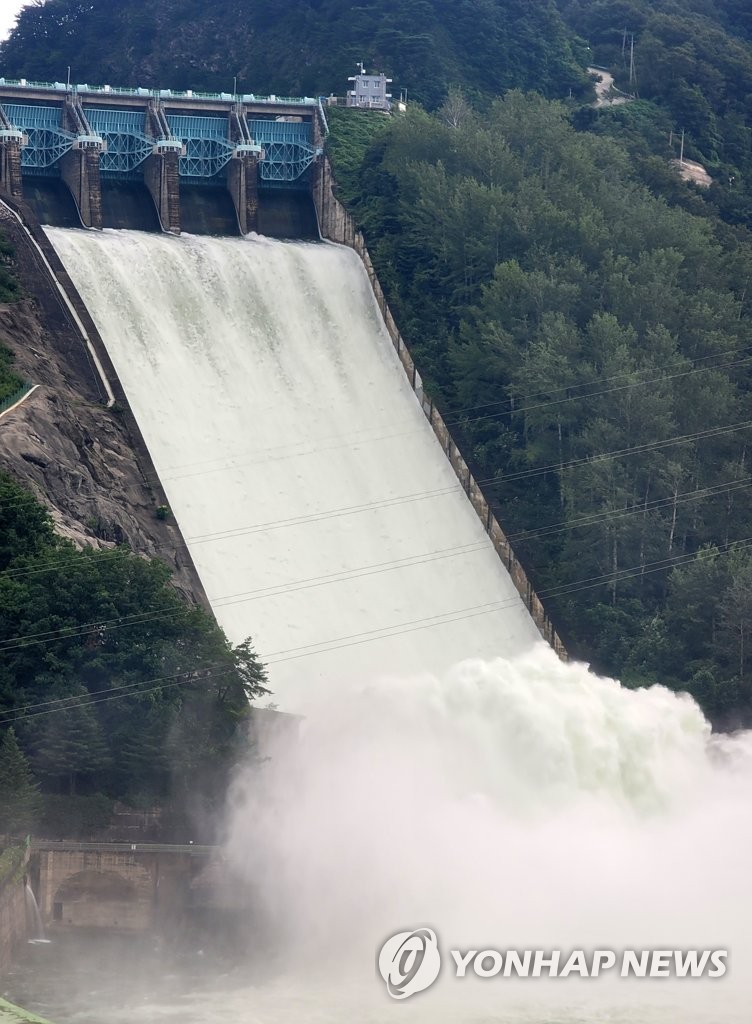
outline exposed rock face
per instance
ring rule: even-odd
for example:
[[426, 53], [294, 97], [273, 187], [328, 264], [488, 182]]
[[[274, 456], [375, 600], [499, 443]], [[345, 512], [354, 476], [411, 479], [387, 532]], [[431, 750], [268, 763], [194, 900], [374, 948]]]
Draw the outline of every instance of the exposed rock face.
[[0, 226], [16, 246], [17, 273], [28, 296], [20, 303], [0, 306], [0, 342], [14, 353], [16, 373], [40, 386], [24, 403], [0, 420], [0, 467], [30, 489], [49, 508], [59, 532], [79, 545], [89, 544], [101, 548], [124, 542], [141, 555], [163, 559], [174, 572], [175, 587], [192, 601], [206, 605], [206, 598], [176, 523], [156, 518], [156, 509], [165, 499], [152, 465], [120, 389], [107, 370], [119, 402], [110, 410], [103, 402], [102, 386], [84, 341], [34, 247], [16, 221], [0, 210]]

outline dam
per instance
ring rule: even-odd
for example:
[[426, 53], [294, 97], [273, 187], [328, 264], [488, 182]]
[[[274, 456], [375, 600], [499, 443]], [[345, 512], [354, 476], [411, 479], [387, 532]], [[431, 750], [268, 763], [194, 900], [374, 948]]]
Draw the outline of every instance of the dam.
[[[79, 226], [49, 225], [46, 233], [98, 330], [215, 613], [234, 643], [250, 635], [269, 670], [274, 702], [307, 716], [302, 736], [263, 765], [260, 785], [252, 766], [238, 773], [222, 855], [239, 893], [254, 892], [260, 916], [246, 923], [258, 945], [206, 950], [183, 928], [175, 950], [121, 936], [113, 948], [91, 933], [79, 945], [32, 948], [37, 970], [11, 982], [14, 998], [59, 1024], [120, 1024], [158, 1020], [213, 1024], [230, 1019], [271, 1024], [397, 1020], [374, 973], [374, 950], [397, 928], [435, 922], [446, 942], [603, 946], [724, 945], [742, 964], [750, 962], [749, 928], [739, 902], [749, 903], [752, 832], [748, 794], [752, 759], [749, 736], [715, 740], [695, 703], [660, 687], [632, 691], [558, 659], [541, 637], [558, 646], [488, 507], [435, 411], [384, 307], [363, 244], [344, 215], [325, 216], [326, 169], [314, 151], [305, 188], [279, 187], [279, 194], [315, 195], [323, 233], [349, 246], [242, 234], [236, 200], [232, 232], [189, 231], [183, 215], [199, 195], [230, 197], [229, 161], [256, 161], [255, 182], [262, 197], [260, 154], [229, 158], [211, 185], [179, 180], [185, 140], [161, 156], [178, 176], [179, 225], [158, 205], [142, 171], [121, 183], [159, 215], [154, 231], [108, 226], [103, 185], [103, 231], [83, 230], [74, 192], [92, 167], [70, 146], [72, 170], [49, 175], [20, 171], [20, 193], [42, 211], [55, 179], [71, 198]], [[580, 1024], [747, 1023], [750, 974], [742, 969], [720, 993], [716, 983], [670, 981], [624, 994], [617, 979], [585, 990], [575, 977], [555, 991], [442, 980], [408, 1011], [415, 1022], [535, 1024], [554, 1019]], [[51, 877], [44, 905], [63, 919], [92, 923], [81, 898], [98, 850], [53, 850], [67, 875]], [[123, 850], [105, 862], [144, 894], [154, 882], [135, 851]], [[110, 890], [113, 911], [131, 888]], [[94, 148], [101, 181], [104, 150]]]
[[[322, 147], [329, 127], [319, 99], [148, 90], [0, 80], [0, 186], [40, 220], [98, 335], [149, 453], [154, 483], [163, 487], [214, 613], [234, 644], [250, 636], [270, 670], [270, 686], [285, 709], [299, 710], [304, 693], [374, 673], [441, 672], [466, 656], [514, 655], [543, 638], [564, 651], [470, 471], [429, 398], [384, 302], [364, 245], [335, 199]], [[322, 244], [320, 233], [350, 247]]]

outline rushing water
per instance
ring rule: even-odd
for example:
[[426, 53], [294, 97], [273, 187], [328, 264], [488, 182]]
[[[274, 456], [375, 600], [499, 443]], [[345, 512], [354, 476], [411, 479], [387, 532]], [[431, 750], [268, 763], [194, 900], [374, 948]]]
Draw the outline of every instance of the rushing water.
[[235, 642], [252, 633], [258, 651], [269, 664], [276, 703], [296, 710], [306, 689], [317, 689], [324, 680], [350, 680], [372, 665], [398, 672], [442, 671], [470, 653], [485, 657], [522, 651], [538, 633], [439, 446], [406, 379], [374, 303], [367, 277], [355, 253], [340, 247], [252, 238], [237, 239], [49, 229], [49, 234], [97, 324], [126, 391], [220, 623]]
[[[373, 503], [453, 483], [381, 330], [362, 274], [351, 254], [326, 246], [53, 231], [49, 232], [103, 332], [219, 616], [235, 640], [253, 631], [285, 701], [305, 716], [298, 732], [270, 736], [265, 758], [240, 772], [230, 797], [225, 852], [240, 902], [250, 904], [246, 933], [228, 950], [218, 936], [184, 935], [180, 949], [115, 939], [82, 949], [58, 943], [28, 951], [32, 960], [12, 980], [11, 993], [63, 1024], [180, 1021], [186, 1024], [392, 1024], [748, 1024], [752, 993], [752, 740], [714, 737], [693, 701], [659, 687], [631, 692], [576, 665], [564, 665], [540, 642], [461, 494], [375, 509]], [[433, 989], [405, 1003], [392, 1003], [375, 971], [375, 951], [389, 933], [422, 925], [436, 927], [444, 948], [729, 949], [731, 969], [723, 979], [456, 980], [446, 970]], [[397, 635], [398, 624], [489, 602], [497, 607]], [[478, 550], [405, 568], [407, 556], [478, 542]], [[247, 604], [231, 604], [227, 595], [266, 588]], [[325, 517], [280, 528], [282, 520], [310, 512]], [[325, 512], [358, 504], [369, 510], [342, 517]], [[373, 624], [392, 634], [361, 646]], [[294, 649], [304, 657], [275, 662], [274, 651]], [[353, 575], [370, 563], [382, 564], [369, 575]], [[324, 654], [309, 645], [324, 638]]]
[[29, 924], [29, 933], [31, 942], [46, 942], [46, 937], [40, 911], [33, 890], [27, 881], [25, 884], [25, 901], [27, 917]]

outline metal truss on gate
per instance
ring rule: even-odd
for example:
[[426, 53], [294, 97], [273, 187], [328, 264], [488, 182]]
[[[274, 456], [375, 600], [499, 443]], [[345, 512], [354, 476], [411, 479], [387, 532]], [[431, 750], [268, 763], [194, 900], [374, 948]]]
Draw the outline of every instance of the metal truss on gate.
[[108, 175], [127, 174], [137, 167], [152, 154], [156, 140], [147, 135], [145, 129], [146, 112], [93, 108], [86, 107], [86, 115], [92, 129], [106, 141], [106, 148], [100, 158], [100, 170]]
[[181, 141], [185, 148], [185, 155], [180, 158], [180, 177], [201, 178], [212, 178], [232, 159], [236, 147], [229, 138], [229, 123], [226, 117], [179, 115], [167, 114], [167, 121], [173, 137]]
[[61, 127], [62, 108], [58, 106], [53, 107], [7, 103], [3, 105], [7, 120], [27, 136], [27, 143], [22, 150], [22, 168], [31, 171], [44, 171], [50, 169], [74, 144], [77, 136]]
[[288, 183], [300, 179], [318, 154], [311, 143], [311, 122], [271, 120], [260, 119], [249, 121], [249, 127], [254, 140], [264, 150], [264, 158], [260, 164], [260, 175], [262, 182], [275, 183]]
[[[129, 177], [162, 144], [183, 148], [178, 167], [181, 178], [196, 181], [214, 180], [233, 157], [252, 151], [259, 153], [259, 182], [270, 186], [299, 188], [307, 182], [306, 172], [321, 151], [313, 146], [311, 120], [288, 116], [249, 119], [234, 106], [231, 115], [164, 113], [163, 104], [157, 100], [157, 117], [163, 137], [157, 138], [149, 121], [146, 106], [140, 109], [102, 105], [81, 105], [81, 95], [73, 91], [73, 116], [78, 109], [80, 123], [78, 135], [62, 127], [64, 104], [4, 102], [3, 107], [10, 130], [23, 133], [22, 168], [28, 173], [49, 174], [64, 154], [74, 147], [99, 145], [101, 170], [108, 178]], [[230, 137], [230, 123], [240, 125], [240, 141]], [[81, 92], [91, 93], [88, 87], [79, 87]]]

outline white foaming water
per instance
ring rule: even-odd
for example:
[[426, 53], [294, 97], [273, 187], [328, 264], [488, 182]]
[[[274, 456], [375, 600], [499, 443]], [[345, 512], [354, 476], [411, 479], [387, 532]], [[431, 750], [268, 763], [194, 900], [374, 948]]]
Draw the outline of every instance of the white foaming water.
[[[752, 888], [751, 738], [714, 739], [693, 701], [659, 688], [631, 692], [576, 665], [564, 665], [542, 644], [422, 418], [382, 328], [355, 256], [334, 247], [49, 230], [108, 345], [219, 617], [234, 641], [251, 632], [272, 664], [272, 683], [285, 702], [306, 715], [300, 734], [270, 737], [267, 761], [238, 775], [228, 817], [227, 856], [242, 894], [251, 893], [256, 908], [252, 923], [279, 955], [267, 984], [246, 985], [237, 973], [207, 990], [188, 984], [179, 1002], [103, 1001], [92, 1018], [101, 1024], [138, 1020], [263, 1024], [378, 1024], [406, 1018], [426, 1024], [748, 1024], [752, 1002], [750, 918]], [[445, 947], [730, 949], [730, 974], [718, 981], [622, 981], [440, 980], [435, 988], [405, 1004], [391, 1004], [374, 970], [375, 950], [388, 934], [419, 925], [435, 926]], [[412, 629], [433, 614], [452, 620], [438, 628]], [[395, 634], [361, 645], [371, 628]], [[448, 495], [407, 500], [407, 496], [446, 488]], [[281, 662], [273, 653], [293, 649], [303, 657]]]
[[745, 1020], [752, 994], [749, 913], [752, 903], [752, 743], [749, 736], [714, 738], [695, 703], [660, 687], [631, 692], [579, 665], [564, 665], [543, 645], [514, 660], [467, 661], [441, 677], [430, 675], [332, 689], [310, 705], [299, 739], [274, 742], [260, 780], [255, 772], [239, 779], [229, 829], [228, 851], [239, 875], [260, 892], [266, 920], [281, 931], [288, 958], [315, 978], [338, 978], [342, 986], [328, 988], [329, 1006], [354, 1007], [353, 979], [373, 1021], [392, 1018], [373, 977], [373, 952], [389, 933], [421, 925], [435, 926], [445, 947], [517, 949], [729, 949], [730, 972], [722, 981], [522, 980], [444, 980], [408, 1006], [419, 1021], [660, 1021], [666, 1023]]
[[259, 654], [270, 663], [270, 683], [279, 705], [295, 710], [307, 689], [358, 676], [368, 664], [394, 672], [443, 671], [470, 653], [484, 657], [512, 654], [529, 646], [539, 635], [437, 442], [406, 379], [374, 302], [365, 272], [356, 254], [340, 247], [259, 239], [175, 238], [130, 232], [47, 229], [102, 335], [124, 387], [218, 619], [234, 642], [252, 633]]
[[[92, 976], [77, 993], [33, 1006], [60, 1024], [129, 1024], [160, 1021], [187, 1024], [389, 1024], [406, 1020], [420, 1024], [750, 1024], [752, 948], [749, 920], [752, 901], [752, 736], [714, 737], [693, 701], [659, 687], [631, 692], [576, 665], [564, 665], [542, 645], [513, 660], [466, 661], [443, 675], [391, 678], [327, 688], [311, 701], [299, 733], [270, 736], [265, 761], [240, 773], [231, 794], [225, 857], [235, 879], [238, 904], [251, 903], [247, 921], [258, 951], [241, 964], [222, 956], [212, 977], [194, 951], [194, 969], [177, 974], [170, 993], [118, 960], [122, 989]], [[454, 979], [447, 965], [436, 986], [404, 1003], [391, 1002], [375, 969], [375, 951], [390, 933], [427, 924], [438, 931], [443, 949], [727, 949], [730, 973], [719, 979]]]

